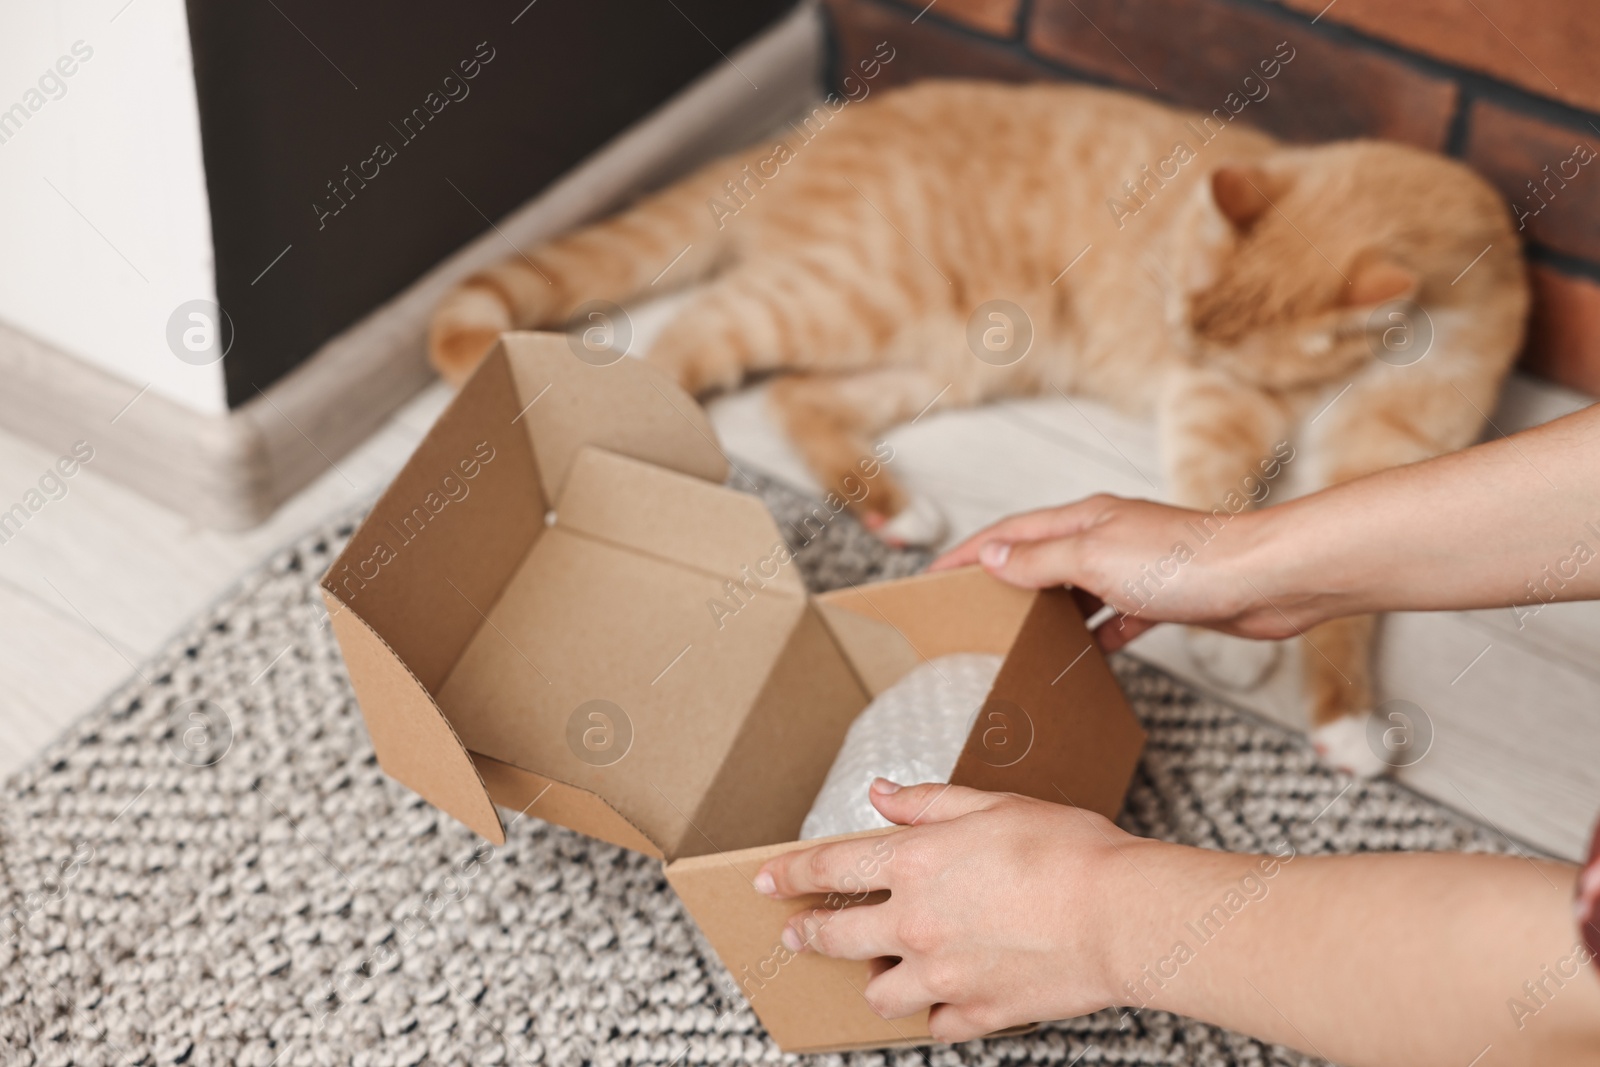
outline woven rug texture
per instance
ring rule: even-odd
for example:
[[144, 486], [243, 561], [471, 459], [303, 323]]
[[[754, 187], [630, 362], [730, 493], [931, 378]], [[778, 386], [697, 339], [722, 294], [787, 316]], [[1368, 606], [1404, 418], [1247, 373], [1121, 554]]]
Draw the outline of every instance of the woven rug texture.
[[[0, 807], [0, 1064], [413, 1067], [422, 1064], [676, 1065], [775, 1062], [838, 1065], [1286, 1065], [1318, 1062], [1291, 1051], [1163, 1013], [1101, 1013], [1014, 1037], [930, 1049], [799, 1058], [778, 1053], [650, 860], [537, 820], [518, 819], [504, 847], [491, 847], [379, 770], [315, 585], [355, 526], [349, 518], [330, 523], [277, 554], [3, 788]], [[1404, 849], [1499, 849], [1492, 834], [1386, 781], [1353, 783], [1318, 766], [1305, 740], [1210, 700], [1131, 656], [1117, 656], [1114, 666], [1151, 738], [1120, 822], [1134, 832], [1221, 850], [1267, 851], [1287, 842], [1301, 854]], [[813, 590], [913, 573], [927, 556], [891, 551], [842, 515], [798, 555]], [[754, 487], [792, 535], [815, 502], [765, 480]]]

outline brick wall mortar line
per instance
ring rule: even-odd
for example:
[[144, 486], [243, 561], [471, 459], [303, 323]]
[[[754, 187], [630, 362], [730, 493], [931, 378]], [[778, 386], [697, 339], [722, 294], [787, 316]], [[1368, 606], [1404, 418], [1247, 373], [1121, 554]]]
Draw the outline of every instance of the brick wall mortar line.
[[1026, 46], [1028, 32], [1036, 6], [1036, 0], [1019, 0], [1016, 34], [1017, 38]]
[[[933, 19], [937, 6], [920, 21], [933, 23], [940, 30], [962, 37], [968, 44], [976, 44], [999, 53], [1003, 53], [1039, 68], [1041, 74], [1052, 74], [1099, 87], [1126, 92], [1136, 92], [1107, 77], [1085, 71], [1031, 51], [1026, 45], [1026, 26], [1019, 21], [1019, 34], [1011, 38], [998, 38], [966, 25], [941, 18]], [[909, 5], [895, 0], [854, 0], [856, 3], [899, 15], [906, 15]], [[1173, 103], [1158, 95], [1146, 92], [1137, 94], [1169, 104]]]
[[1541, 244], [1526, 242], [1525, 253], [1530, 263], [1550, 268], [1562, 273], [1600, 284], [1600, 264], [1574, 255], [1553, 250]]
[[1465, 86], [1458, 83], [1454, 109], [1446, 134], [1444, 151], [1448, 156], [1459, 159], [1464, 158], [1470, 133], [1472, 107], [1478, 98], [1472, 91]]
[[1270, 0], [1212, 0], [1217, 3], [1263, 14], [1350, 47], [1370, 50], [1431, 76], [1456, 82], [1462, 94], [1492, 102], [1557, 125], [1581, 126], [1600, 117], [1600, 112], [1591, 112], [1539, 95], [1477, 70], [1446, 62], [1345, 25], [1323, 21], [1313, 24], [1311, 17]]
[[[1037, 63], [1048, 62], [1026, 49], [1026, 23], [1024, 19], [1025, 9], [1032, 8], [1031, 0], [1022, 0], [1022, 7], [1019, 11], [1016, 32], [1007, 37], [999, 37], [971, 25], [942, 16], [936, 3], [918, 20], [957, 34], [971, 41], [1006, 50]], [[856, 0], [889, 12], [904, 15], [908, 22], [928, 5], [907, 0]]]
[[[1593, 129], [1589, 123], [1600, 126], [1600, 112], [1591, 112], [1543, 97], [1474, 70], [1446, 63], [1342, 25], [1323, 22], [1313, 24], [1310, 18], [1270, 0], [1210, 0], [1239, 10], [1268, 15], [1276, 20], [1349, 47], [1369, 50], [1430, 76], [1457, 84], [1464, 110], [1467, 99], [1485, 101], [1550, 124], [1575, 129]], [[1085, 72], [1054, 59], [1039, 55], [1027, 46], [1027, 34], [1038, 0], [1022, 0], [1018, 21], [1018, 32], [1010, 37], [995, 37], [979, 29], [938, 16], [937, 4], [923, 18], [966, 39], [1005, 51], [1016, 57], [1097, 85], [1134, 91], [1107, 78]], [[897, 15], [922, 8], [903, 0], [858, 0]], [[1453, 145], [1449, 155], [1459, 156]]]
[[[984, 41], [996, 44], [1023, 41], [1025, 23], [1020, 6], [1015, 27], [1011, 35], [1003, 37], [996, 36], [984, 30], [952, 18], [945, 17], [940, 11], [937, 1], [930, 5], [924, 0], [874, 0], [876, 6], [906, 14], [908, 18], [931, 22], [943, 28], [962, 31]], [[918, 12], [925, 12], [918, 19]], [[1021, 1], [1026, 7], [1026, 0]]]

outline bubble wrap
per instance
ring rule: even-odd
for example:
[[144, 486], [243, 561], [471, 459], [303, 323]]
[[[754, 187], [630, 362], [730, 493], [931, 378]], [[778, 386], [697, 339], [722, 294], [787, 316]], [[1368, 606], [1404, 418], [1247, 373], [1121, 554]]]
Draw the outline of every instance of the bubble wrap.
[[948, 780], [980, 709], [1000, 669], [1003, 657], [986, 654], [953, 654], [922, 663], [876, 697], [856, 718], [802, 827], [800, 840], [812, 839], [891, 825], [871, 805], [868, 792], [871, 781], [879, 776], [904, 784]]

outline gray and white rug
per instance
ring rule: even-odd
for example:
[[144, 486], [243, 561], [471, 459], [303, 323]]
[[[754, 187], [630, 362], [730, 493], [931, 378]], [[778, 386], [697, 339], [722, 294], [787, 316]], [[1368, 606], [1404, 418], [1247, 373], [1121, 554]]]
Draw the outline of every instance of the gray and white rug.
[[[0, 1064], [372, 1065], [461, 1064], [735, 1064], [782, 1059], [649, 860], [525, 817], [504, 848], [491, 848], [379, 771], [314, 586], [354, 524], [342, 520], [285, 548], [2, 791], [0, 817]], [[1397, 849], [1497, 848], [1491, 834], [1387, 782], [1354, 784], [1318, 768], [1303, 740], [1210, 701], [1135, 659], [1120, 656], [1116, 669], [1152, 737], [1122, 822], [1137, 832], [1227, 850], [1266, 850], [1286, 840], [1302, 853]], [[1273, 1065], [1313, 1062], [1285, 1049], [1167, 1015], [1102, 1013], [1021, 1036], [949, 1048], [816, 1058], [826, 1064], [1140, 1064]], [[917, 570], [926, 558], [890, 551], [843, 517], [799, 555], [807, 579], [817, 589]], [[797, 522], [809, 502], [767, 482], [757, 488], [781, 520]]]

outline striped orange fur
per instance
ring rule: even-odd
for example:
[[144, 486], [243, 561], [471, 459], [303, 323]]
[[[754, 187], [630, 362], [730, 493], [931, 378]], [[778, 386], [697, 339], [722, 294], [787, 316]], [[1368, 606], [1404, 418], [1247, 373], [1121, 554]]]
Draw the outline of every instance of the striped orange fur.
[[[1093, 396], [1157, 418], [1169, 497], [1211, 511], [1301, 426], [1322, 483], [1339, 481], [1471, 443], [1522, 341], [1529, 293], [1516, 231], [1499, 196], [1463, 165], [1402, 145], [1362, 141], [1289, 147], [1258, 131], [1117, 92], [1084, 87], [927, 81], [816, 116], [784, 138], [713, 163], [615, 217], [572, 233], [469, 279], [442, 302], [431, 325], [430, 356], [447, 379], [461, 381], [503, 329], [559, 325], [590, 299], [624, 303], [646, 292], [703, 282], [646, 357], [697, 393], [734, 387], [750, 372], [787, 371], [770, 390], [774, 411], [824, 486], [840, 484], [884, 431], [916, 414], [1012, 396], [1063, 393]], [[1317, 724], [1369, 708], [1368, 625], [1349, 624], [1326, 640], [1337, 661], [1310, 650], [1304, 658]], [[1026, 357], [1004, 366], [977, 358], [968, 338], [974, 309], [996, 299], [1024, 310], [1034, 336]], [[1432, 324], [1433, 346], [1418, 362], [1379, 358], [1390, 335], [1425, 317]], [[906, 498], [886, 469], [857, 509], [875, 529], [902, 511]]]

